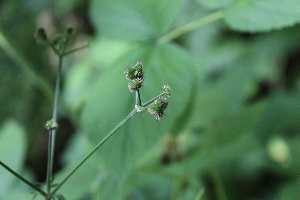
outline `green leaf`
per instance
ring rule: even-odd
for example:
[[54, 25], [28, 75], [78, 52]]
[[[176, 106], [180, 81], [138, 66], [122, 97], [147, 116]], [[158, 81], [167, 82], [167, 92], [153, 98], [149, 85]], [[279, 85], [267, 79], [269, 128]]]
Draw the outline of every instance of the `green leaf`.
[[282, 131], [288, 130], [298, 124], [300, 117], [299, 113], [300, 111], [300, 106], [299, 95], [295, 95], [282, 93], [278, 93], [280, 94], [275, 94], [268, 99], [268, 104], [263, 114], [261, 119], [257, 125], [256, 130], [263, 139], [267, 136], [282, 133]]
[[242, 31], [256, 32], [263, 31], [269, 31], [274, 29], [278, 29], [294, 25], [300, 21], [300, 0], [288, 0], [284, 1], [280, 0], [239, 0], [232, 6], [225, 10], [225, 20], [231, 28]]
[[300, 183], [300, 179], [298, 178], [295, 180], [293, 180], [289, 182], [284, 184], [280, 189], [278, 197], [278, 200], [295, 200], [299, 199], [299, 195], [300, 195], [299, 191]]
[[203, 6], [209, 9], [216, 9], [225, 7], [233, 3], [238, 0], [208, 0], [210, 1], [204, 0], [198, 0], [198, 1], [201, 5], [202, 6]]
[[[26, 143], [25, 132], [22, 126], [17, 122], [13, 120], [10, 120], [5, 122], [2, 126], [0, 130], [0, 160], [16, 172], [19, 173], [23, 166], [24, 159], [26, 154], [26, 146], [25, 148]], [[0, 183], [0, 197], [6, 193], [8, 189], [12, 186], [13, 181], [18, 179], [8, 171], [1, 166], [0, 167], [1, 180]]]
[[87, 99], [87, 103], [83, 111], [81, 122], [84, 130], [89, 136], [94, 144], [98, 143], [102, 138], [124, 118], [125, 118], [134, 107], [135, 101], [135, 95], [129, 92], [127, 86], [128, 82], [125, 78], [124, 71], [126, 66], [130, 65], [137, 61], [144, 61], [145, 69], [145, 80], [144, 87], [140, 90], [142, 102], [146, 102], [157, 95], [162, 91], [162, 85], [167, 84], [172, 88], [170, 100], [171, 105], [166, 112], [167, 116], [161, 121], [156, 121], [155, 118], [147, 113], [138, 113], [131, 119], [111, 138], [98, 150], [102, 156], [106, 165], [115, 173], [120, 174], [130, 168], [135, 161], [142, 156], [147, 148], [151, 146], [172, 129], [177, 117], [183, 112], [185, 103], [188, 99], [191, 92], [192, 74], [195, 64], [185, 51], [173, 45], [163, 45], [165, 46], [148, 47], [141, 47], [132, 51], [103, 72], [99, 79], [90, 90]]
[[59, 194], [56, 194], [55, 197], [55, 199], [60, 200], [66, 200], [63, 195]]
[[[66, 199], [79, 199], [87, 193], [91, 191], [95, 180], [100, 177], [100, 172], [104, 171], [101, 164], [99, 160], [96, 156], [91, 156], [89, 160], [76, 171], [59, 190], [59, 193], [63, 194]], [[70, 141], [62, 157], [61, 162], [65, 165], [64, 169], [59, 172], [55, 177], [55, 183], [59, 183], [59, 181], [63, 180], [69, 173], [84, 157], [93, 147], [90, 143], [85, 135], [81, 133], [76, 133]], [[73, 189], [76, 188], [76, 190]]]
[[104, 36], [112, 38], [119, 38], [127, 40], [143, 40], [156, 37], [166, 32], [171, 26], [174, 20], [177, 16], [181, 6], [181, 0], [166, 0], [162, 1], [158, 0], [116, 0], [104, 1], [94, 0], [91, 4], [91, 16], [97, 30]]
[[213, 143], [217, 145], [222, 145], [231, 142], [235, 140], [242, 134], [249, 131], [254, 128], [255, 123], [261, 118], [262, 113], [266, 107], [266, 103], [265, 102], [261, 102], [259, 103], [254, 105], [247, 108], [242, 109], [238, 112], [231, 114], [213, 122], [209, 128], [208, 129], [207, 138]]

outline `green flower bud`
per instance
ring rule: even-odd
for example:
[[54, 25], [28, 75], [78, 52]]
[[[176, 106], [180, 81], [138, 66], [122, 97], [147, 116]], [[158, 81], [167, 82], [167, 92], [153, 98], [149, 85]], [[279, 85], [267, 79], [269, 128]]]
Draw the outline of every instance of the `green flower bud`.
[[168, 106], [169, 104], [169, 100], [166, 98], [160, 98], [156, 100], [148, 107], [148, 112], [155, 117], [157, 121], [160, 121], [165, 115], [165, 110]]
[[133, 66], [129, 66], [125, 71], [126, 79], [130, 80], [137, 79], [142, 79], [143, 81], [144, 77], [143, 68], [144, 66], [142, 62], [135, 62]]
[[138, 79], [133, 79], [128, 85], [128, 87], [130, 91], [131, 92], [133, 93], [134, 92], [141, 88], [143, 85], [143, 79], [137, 78]]
[[56, 121], [52, 120], [48, 120], [46, 123], [45, 128], [48, 130], [52, 130], [58, 128], [58, 123]]
[[167, 96], [170, 96], [171, 95], [170, 90], [171, 92], [171, 88], [167, 85], [163, 85], [162, 89], [163, 87], [163, 93], [167, 93]]

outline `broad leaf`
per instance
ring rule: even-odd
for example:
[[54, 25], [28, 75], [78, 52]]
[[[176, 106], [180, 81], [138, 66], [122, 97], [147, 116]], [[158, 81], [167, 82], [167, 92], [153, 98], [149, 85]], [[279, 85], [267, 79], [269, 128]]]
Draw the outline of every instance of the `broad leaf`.
[[300, 115], [299, 114], [300, 110], [300, 106], [299, 95], [295, 95], [280, 93], [282, 94], [276, 94], [272, 96], [268, 99], [269, 102], [267, 107], [262, 116], [262, 118], [259, 122], [256, 128], [256, 130], [263, 139], [267, 136], [281, 133], [294, 127], [299, 126]]
[[[2, 162], [12, 169], [18, 173], [20, 173], [20, 171], [23, 167], [23, 163], [26, 153], [26, 149], [25, 145], [26, 145], [25, 133], [23, 127], [15, 121], [11, 120], [5, 122], [2, 126], [0, 132], [0, 161]], [[11, 185], [17, 178], [12, 174], [1, 166], [0, 167], [1, 180], [0, 183], [0, 197], [5, 194]]]
[[253, 32], [262, 31], [269, 31], [273, 29], [278, 29], [294, 25], [300, 21], [300, 0], [288, 0], [284, 1], [280, 0], [239, 0], [232, 6], [225, 10], [225, 19], [229, 26], [236, 30]]
[[164, 33], [169, 29], [177, 15], [181, 6], [181, 0], [166, 0], [162, 1], [158, 0], [112, 0], [108, 1], [104, 0], [93, 0], [91, 6], [91, 16], [97, 30], [104, 36], [112, 38], [119, 38], [129, 40], [143, 40], [156, 37]]
[[[63, 195], [66, 199], [79, 199], [92, 190], [93, 184], [95, 180], [101, 176], [100, 172], [103, 172], [102, 166], [98, 158], [94, 155], [94, 156], [90, 157], [88, 161], [81, 166], [59, 190], [58, 192]], [[69, 143], [67, 148], [62, 158], [62, 161], [65, 166], [63, 170], [56, 174], [55, 178], [54, 183], [58, 183], [64, 179], [84, 157], [94, 147], [90, 145], [86, 135], [80, 133], [76, 133]], [[57, 199], [64, 199], [58, 196], [57, 196]], [[76, 190], [73, 189], [76, 188]]]
[[191, 94], [192, 72], [195, 66], [193, 62], [185, 51], [174, 46], [166, 45], [167, 46], [146, 47], [142, 47], [132, 51], [103, 72], [99, 79], [90, 90], [86, 105], [83, 111], [82, 118], [82, 125], [84, 130], [89, 136], [94, 144], [101, 140], [104, 136], [124, 118], [125, 118], [134, 107], [135, 95], [129, 92], [127, 85], [128, 83], [123, 72], [126, 66], [133, 64], [136, 61], [142, 61], [145, 65], [145, 86], [140, 90], [141, 94], [142, 102], [146, 102], [160, 93], [162, 90], [162, 84], [169, 84], [172, 88], [170, 100], [171, 105], [167, 110], [167, 116], [161, 121], [156, 121], [154, 117], [145, 112], [143, 113], [138, 113], [128, 122], [111, 138], [99, 150], [106, 164], [114, 172], [122, 174], [126, 168], [130, 167], [137, 159], [141, 157], [147, 148], [151, 146], [160, 138], [165, 134], [170, 132], [178, 116], [183, 112], [185, 103]]
[[223, 8], [233, 3], [238, 0], [208, 0], [210, 1], [206, 0], [198, 0], [199, 4], [209, 9], [214, 9]]
[[212, 123], [210, 127], [208, 128], [207, 137], [213, 143], [219, 145], [221, 145], [232, 142], [238, 138], [241, 134], [246, 133], [250, 131], [254, 128], [254, 126], [258, 121], [261, 117], [262, 113], [266, 107], [266, 103], [262, 102], [247, 108], [245, 108], [236, 113], [231, 114], [227, 116], [224, 116], [223, 118]]

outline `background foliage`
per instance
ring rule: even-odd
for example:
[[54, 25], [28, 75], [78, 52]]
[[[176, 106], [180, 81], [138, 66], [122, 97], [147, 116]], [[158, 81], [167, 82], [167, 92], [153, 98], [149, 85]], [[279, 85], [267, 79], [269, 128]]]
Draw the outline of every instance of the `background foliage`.
[[[47, 147], [47, 134], [43, 126], [51, 114], [54, 77], [57, 64], [55, 58], [45, 46], [36, 44], [33, 37], [34, 29], [43, 26], [50, 36], [70, 25], [77, 30], [74, 46], [90, 41], [90, 47], [67, 58], [64, 63], [64, 76], [56, 154], [56, 182], [60, 181], [84, 155], [134, 108], [134, 96], [128, 92], [127, 83], [123, 72], [126, 66], [131, 65], [137, 60], [145, 63], [145, 87], [140, 90], [143, 103], [159, 93], [163, 84], [169, 84], [172, 88], [171, 104], [164, 119], [158, 122], [148, 114], [138, 114], [117, 132], [59, 191], [68, 199], [86, 200], [91, 199], [208, 199], [263, 199], [290, 200], [299, 198], [300, 148], [299, 126], [300, 114], [299, 56], [300, 38], [300, 2], [296, 0], [281, 1], [277, 0], [129, 0], [53, 1], [1, 0], [0, 5], [1, 32], [0, 43], [1, 78], [0, 97], [0, 160], [33, 181], [43, 182], [45, 178]], [[1, 167], [0, 199], [31, 199], [34, 195], [30, 189]], [[184, 25], [214, 13], [218, 14], [220, 19], [198, 28], [170, 41], [164, 37], [167, 33]], [[17, 57], [5, 43], [7, 37], [17, 52]]]

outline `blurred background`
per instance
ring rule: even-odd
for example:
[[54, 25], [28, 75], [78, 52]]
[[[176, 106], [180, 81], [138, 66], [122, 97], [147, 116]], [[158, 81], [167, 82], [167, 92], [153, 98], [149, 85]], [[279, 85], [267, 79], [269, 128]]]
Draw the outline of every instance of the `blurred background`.
[[[296, 0], [286, 3], [276, 0], [261, 1], [247, 0], [210, 1], [206, 0], [109, 0], [67, 0], [63, 1], [45, 0], [0, 0], [0, 160], [34, 183], [42, 185], [46, 178], [48, 133], [44, 126], [52, 115], [55, 81], [58, 64], [58, 59], [47, 45], [37, 42], [34, 35], [37, 28], [44, 28], [49, 38], [53, 38], [56, 34], [65, 32], [68, 27], [73, 27], [75, 32], [68, 48], [73, 49], [89, 43], [89, 47], [65, 57], [63, 65], [63, 77], [59, 111], [59, 127], [56, 140], [55, 159], [55, 183], [59, 183], [72, 168], [113, 128], [134, 109], [135, 96], [128, 91], [124, 69], [139, 60], [145, 64], [145, 85], [140, 91], [143, 103], [160, 94], [165, 83], [172, 88], [169, 107], [163, 120], [159, 121], [147, 113], [138, 113], [127, 123], [76, 172], [58, 192], [70, 200], [121, 199], [147, 200], [151, 199], [194, 200], [291, 200], [300, 198], [300, 172], [300, 27], [300, 3]], [[0, 166], [0, 199], [6, 200], [23, 199], [32, 199], [36, 193]], [[174, 38], [167, 37], [169, 32], [198, 19], [203, 19], [191, 30]]]

